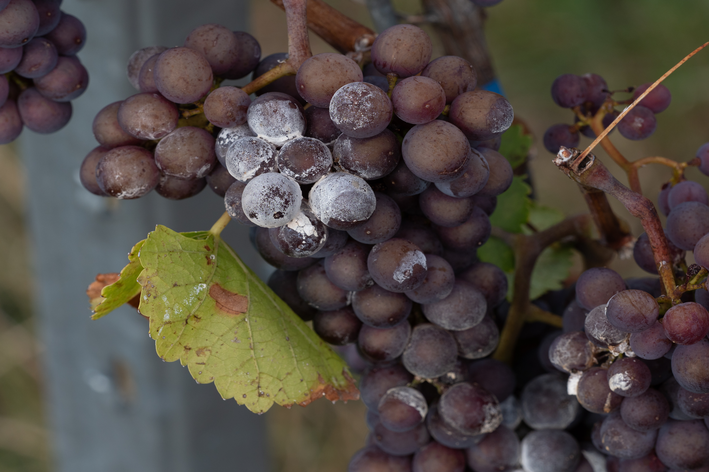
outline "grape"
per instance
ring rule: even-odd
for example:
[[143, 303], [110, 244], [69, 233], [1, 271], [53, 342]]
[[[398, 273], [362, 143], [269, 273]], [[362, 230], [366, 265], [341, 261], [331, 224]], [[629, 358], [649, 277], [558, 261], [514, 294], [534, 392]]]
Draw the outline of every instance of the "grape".
[[411, 472], [411, 457], [405, 456], [396, 456], [388, 454], [375, 445], [369, 445], [354, 454], [349, 463], [347, 471], [350, 472]]
[[466, 330], [454, 331], [451, 332], [456, 340], [458, 348], [458, 355], [467, 359], [479, 359], [487, 356], [495, 350], [499, 341], [499, 329], [491, 317], [486, 315], [479, 324]]
[[267, 283], [277, 296], [279, 296], [299, 317], [305, 321], [313, 320], [315, 315], [320, 312], [303, 300], [298, 293], [297, 288], [297, 279], [298, 273], [294, 271], [276, 270], [270, 276]]
[[[284, 254], [272, 244], [267, 228], [254, 227], [252, 230], [254, 235], [253, 240], [254, 245], [261, 256], [267, 263], [278, 269], [285, 271], [298, 271], [311, 266], [317, 262], [317, 259], [311, 258], [292, 258]], [[311, 289], [316, 292], [319, 289], [318, 284], [322, 281], [319, 279], [311, 284], [314, 287], [306, 286], [306, 289]], [[327, 293], [322, 295], [325, 299], [329, 294]], [[322, 284], [329, 288], [328, 284]]]
[[696, 263], [705, 268], [709, 266], [709, 237], [705, 235], [698, 241], [693, 250], [694, 255]]
[[643, 457], [636, 459], [625, 459], [620, 461], [618, 472], [666, 472], [668, 469], [657, 457], [653, 451], [651, 453]]
[[592, 268], [583, 272], [576, 283], [576, 298], [579, 305], [588, 310], [591, 310], [597, 306], [606, 304], [610, 300], [613, 295], [626, 289], [625, 283], [620, 275], [611, 269], [603, 268]]
[[432, 42], [426, 33], [418, 27], [411, 25], [400, 24], [388, 28], [378, 35], [371, 49], [372, 62], [375, 68], [383, 74], [395, 74], [401, 78], [413, 76], [421, 72], [429, 62], [432, 52]]
[[457, 355], [457, 349], [452, 335], [444, 329], [432, 324], [419, 324], [414, 329], [403, 353], [402, 361], [407, 370], [415, 375], [429, 379], [438, 377], [443, 375], [454, 367]]
[[43, 76], [50, 72], [57, 65], [58, 59], [58, 54], [56, 48], [52, 42], [44, 38], [34, 38], [23, 46], [23, 52], [22, 59], [15, 69], [15, 72], [19, 75], [26, 78], [38, 78]]
[[8, 99], [0, 108], [0, 144], [6, 144], [12, 142], [20, 135], [23, 128], [22, 120], [16, 103], [14, 100]]
[[278, 154], [276, 161], [280, 172], [301, 184], [314, 183], [329, 172], [331, 166], [333, 161], [331, 153], [327, 146], [317, 139], [305, 137], [300, 137], [287, 142], [283, 146]]
[[694, 393], [709, 393], [709, 365], [706, 361], [709, 356], [709, 342], [706, 338], [694, 344], [690, 345], [678, 345], [671, 360], [673, 374], [678, 383], [687, 390]]
[[[658, 274], [651, 245], [647, 233], [643, 233], [638, 238], [633, 249], [633, 256], [636, 263], [640, 268], [652, 274]], [[685, 253], [683, 250], [677, 247], [667, 238], [666, 238], [671, 257], [673, 261], [679, 261], [684, 259]]]
[[229, 128], [246, 123], [247, 110], [251, 101], [248, 95], [239, 88], [230, 86], [223, 86], [209, 93], [204, 103], [204, 113], [209, 122], [218, 127], [225, 128]]
[[184, 179], [196, 179], [203, 178], [211, 172], [217, 162], [214, 150], [215, 141], [211, 134], [203, 129], [190, 126], [184, 126], [177, 129], [160, 140], [155, 150], [155, 161], [159, 169], [165, 174]]
[[428, 409], [426, 401], [424, 397], [419, 391], [412, 388], [403, 386], [390, 389], [383, 395], [378, 405], [379, 420], [386, 429], [396, 432], [403, 432], [411, 430], [422, 423], [426, 416]]
[[274, 245], [285, 254], [290, 257], [308, 257], [318, 252], [324, 245], [328, 235], [327, 227], [323, 223], [316, 219], [310, 210], [307, 202], [302, 201], [300, 210], [291, 221], [285, 225], [278, 227], [269, 229], [269, 235]]
[[473, 470], [481, 472], [492, 472], [504, 470], [511, 470], [518, 464], [520, 453], [520, 442], [514, 431], [504, 426], [500, 426], [494, 431], [487, 435], [477, 444], [473, 445], [466, 451], [467, 463]]
[[347, 135], [356, 138], [366, 138], [375, 136], [384, 131], [391, 121], [393, 110], [391, 102], [386, 93], [376, 86], [365, 82], [354, 82], [345, 85], [338, 89], [332, 97], [329, 106], [330, 117], [337, 128]]
[[349, 230], [348, 234], [355, 240], [365, 244], [376, 244], [387, 240], [393, 237], [397, 232], [401, 223], [401, 213], [397, 204], [392, 198], [379, 192], [375, 192], [376, 202], [376, 207], [370, 218], [362, 224]]
[[403, 220], [398, 232], [394, 237], [407, 240], [418, 246], [423, 253], [428, 254], [440, 255], [444, 252], [440, 241], [433, 230], [423, 224], [408, 220]]
[[388, 430], [381, 422], [374, 427], [374, 443], [384, 451], [395, 456], [407, 456], [414, 453], [430, 441], [430, 436], [424, 423], [408, 431], [402, 432], [396, 432]]
[[613, 412], [605, 418], [601, 426], [600, 432], [601, 440], [604, 450], [608, 454], [624, 459], [636, 459], [647, 455], [652, 452], [657, 435], [655, 430], [640, 432], [631, 428], [625, 424], [619, 412]]
[[194, 196], [201, 192], [207, 185], [206, 179], [202, 178], [187, 180], [168, 175], [161, 175], [160, 181], [155, 188], [156, 193], [157, 193], [163, 197], [174, 200], [180, 200]]
[[563, 332], [568, 333], [576, 331], [584, 331], [584, 326], [585, 318], [588, 312], [578, 304], [576, 300], [573, 300], [566, 308], [563, 313]]
[[484, 295], [488, 307], [493, 307], [497, 306], [505, 299], [508, 289], [508, 281], [504, 272], [498, 267], [490, 263], [480, 262], [462, 272], [458, 277], [470, 283]]
[[586, 101], [589, 94], [589, 88], [587, 82], [583, 78], [573, 74], [563, 74], [555, 79], [552, 85], [551, 90], [552, 98], [557, 105], [563, 108], [572, 108], [581, 105]]
[[512, 430], [516, 429], [522, 423], [522, 412], [520, 404], [516, 397], [512, 395], [508, 397], [505, 401], [501, 402], [500, 406], [503, 417], [502, 425]]
[[408, 317], [412, 308], [412, 303], [405, 295], [388, 291], [375, 284], [369, 287], [354, 293], [352, 297], [352, 306], [356, 315], [365, 325], [377, 328], [389, 328], [397, 325], [405, 321]]
[[[478, 192], [484, 188], [487, 183], [490, 176], [490, 170], [487, 162], [481, 153], [475, 149], [471, 149], [468, 161], [461, 175], [450, 181], [435, 183], [436, 188], [445, 194], [454, 197], [462, 198], [475, 196]], [[471, 198], [475, 204], [479, 204], [479, 201]], [[492, 213], [491, 210], [488, 214]]]
[[668, 201], [669, 193], [672, 187], [669, 182], [662, 185], [661, 190], [658, 195], [658, 207], [665, 216], [669, 216], [670, 210]]
[[578, 147], [580, 140], [580, 135], [578, 130], [576, 127], [565, 124], [556, 124], [547, 129], [543, 138], [544, 147], [553, 154], [557, 154], [561, 146], [569, 148], [574, 148]]
[[606, 313], [608, 320], [612, 325], [621, 330], [632, 333], [640, 332], [653, 326], [659, 317], [659, 305], [652, 296], [646, 292], [639, 290], [624, 290], [611, 297], [607, 304]]
[[328, 175], [317, 182], [311, 189], [309, 193], [309, 200], [315, 215], [329, 227], [341, 230], [347, 230], [355, 227], [370, 218], [376, 207], [376, 198], [372, 189], [363, 179], [343, 172], [336, 172]]
[[394, 113], [402, 120], [407, 123], [418, 125], [427, 123], [436, 119], [443, 111], [446, 105], [446, 96], [445, 92], [439, 83], [433, 79], [421, 76], [409, 77], [398, 82], [392, 91], [391, 97]]
[[453, 227], [461, 225], [469, 219], [476, 207], [471, 199], [451, 197], [445, 194], [433, 186], [424, 191], [419, 198], [419, 204], [424, 215], [435, 225], [446, 227]]
[[329, 109], [310, 106], [305, 111], [305, 115], [307, 126], [305, 135], [319, 140], [326, 144], [332, 143], [341, 133], [341, 132], [332, 121], [329, 114]]
[[355, 241], [349, 241], [345, 245], [326, 257], [324, 261], [324, 266], [328, 277], [330, 281], [342, 289], [352, 291], [360, 291], [373, 284], [372, 278], [369, 274], [367, 267], [367, 256], [369, 252], [369, 248], [363, 244]]
[[257, 136], [277, 146], [281, 146], [290, 140], [302, 136], [306, 127], [305, 119], [302, 108], [297, 100], [284, 93], [272, 92], [264, 94], [252, 102], [248, 108], [247, 117], [249, 126]]
[[196, 51], [206, 58], [215, 75], [229, 79], [238, 79], [247, 75], [258, 65], [261, 51], [258, 42], [248, 33], [241, 32], [235, 33], [223, 26], [216, 24], [204, 24], [191, 31], [184, 42], [184, 46]]
[[593, 367], [583, 373], [578, 383], [577, 396], [579, 403], [587, 410], [598, 414], [609, 413], [617, 409], [621, 404], [623, 397], [610, 390], [608, 383], [606, 370], [598, 367]]
[[72, 115], [72, 105], [67, 102], [57, 102], [49, 99], [44, 96], [35, 87], [30, 87], [21, 92], [17, 100], [17, 108], [23, 124], [29, 129], [35, 132], [43, 134], [47, 134], [55, 132], [64, 127], [69, 121]]
[[34, 84], [38, 91], [44, 96], [49, 99], [60, 102], [65, 102], [73, 100], [81, 95], [86, 90], [89, 81], [88, 72], [75, 56], [59, 56], [56, 66], [50, 72], [43, 76], [34, 79]]
[[[453, 385], [457, 383], [467, 381], [469, 380], [468, 363], [465, 359], [457, 358], [453, 368], [441, 376], [436, 379], [443, 385]], [[438, 392], [434, 392], [429, 388], [429, 393], [428, 397], [431, 402], [438, 397]], [[427, 393], [425, 389], [423, 393]]]
[[534, 429], [566, 429], [574, 420], [579, 412], [579, 404], [575, 397], [567, 393], [567, 380], [559, 374], [551, 373], [536, 377], [524, 387], [521, 396], [521, 401], [523, 416], [525, 423]]
[[540, 430], [531, 432], [521, 440], [521, 464], [526, 472], [574, 472], [580, 460], [581, 454], [580, 448], [575, 438], [565, 431], [551, 430]]
[[639, 396], [626, 398], [621, 402], [620, 414], [624, 422], [636, 431], [645, 432], [659, 429], [661, 425], [666, 422], [670, 411], [670, 406], [668, 401], [663, 394], [652, 388], [650, 388]]
[[322, 339], [331, 344], [336, 345], [345, 345], [356, 341], [362, 324], [360, 320], [355, 315], [352, 309], [347, 306], [338, 310], [326, 311], [318, 311], [313, 318], [313, 329]]
[[426, 276], [422, 284], [415, 289], [404, 292], [407, 297], [417, 303], [426, 304], [433, 303], [442, 300], [448, 296], [453, 289], [455, 281], [455, 276], [452, 268], [449, 263], [439, 256], [432, 254], [425, 254], [427, 271]]
[[79, 175], [81, 184], [90, 192], [96, 195], [103, 196], [107, 196], [99, 186], [96, 180], [96, 168], [99, 161], [110, 149], [100, 146], [98, 146], [89, 152], [82, 162]]
[[553, 373], [557, 372], [558, 370], [551, 361], [549, 354], [551, 345], [563, 332], [555, 329], [554, 331], [550, 332], [543, 337], [537, 348], [537, 357], [541, 367], [548, 372]]
[[413, 380], [413, 375], [408, 372], [401, 364], [394, 364], [389, 366], [375, 367], [371, 368], [362, 376], [359, 387], [363, 403], [371, 410], [376, 411], [380, 400], [389, 389], [397, 387], [405, 386]]
[[699, 202], [705, 205], [709, 205], [709, 196], [704, 188], [699, 183], [691, 181], [683, 181], [672, 187], [668, 195], [668, 203], [670, 211], [680, 204], [689, 201]]
[[458, 450], [447, 447], [433, 440], [415, 453], [412, 463], [412, 472], [464, 472], [466, 459], [463, 451]]
[[137, 138], [144, 140], [156, 140], [165, 137], [177, 127], [179, 116], [178, 107], [157, 93], [140, 93], [124, 99], [118, 110], [118, 123], [125, 132]]
[[624, 357], [615, 361], [609, 368], [607, 373], [609, 388], [616, 393], [624, 397], [635, 397], [642, 394], [650, 387], [651, 379], [651, 373], [649, 368], [639, 359], [628, 357]]
[[362, 326], [358, 338], [358, 345], [361, 353], [364, 358], [372, 362], [388, 362], [402, 355], [408, 343], [412, 331], [409, 322], [403, 322], [391, 328], [376, 328], [365, 325]]
[[321, 53], [307, 59], [297, 71], [296, 80], [296, 86], [299, 93], [306, 101], [317, 107], [327, 108], [334, 94], [344, 85], [355, 82], [362, 82], [363, 78], [362, 71], [356, 62], [348, 57], [334, 53]]
[[489, 169], [489, 177], [485, 185], [475, 196], [487, 196], [494, 197], [503, 193], [511, 186], [513, 179], [513, 170], [506, 158], [496, 151], [490, 149], [484, 148], [479, 150], [487, 162]]
[[450, 104], [457, 96], [475, 89], [477, 84], [477, 75], [475, 70], [469, 62], [462, 58], [455, 56], [442, 56], [429, 63], [421, 73], [421, 76], [431, 78], [441, 85], [444, 91], [446, 99], [446, 103]]
[[31, 40], [38, 30], [40, 22], [39, 15], [34, 3], [30, 0], [10, 0], [6, 7], [0, 11], [0, 47], [4, 47], [15, 48], [21, 46]]
[[431, 435], [435, 441], [447, 447], [457, 449], [466, 449], [480, 442], [485, 436], [485, 434], [475, 435], [466, 435], [454, 429], [443, 421], [438, 411], [438, 404], [433, 404], [429, 406], [429, 410], [426, 421], [426, 425]]
[[132, 199], [142, 197], [151, 191], [159, 182], [160, 174], [150, 151], [138, 146], [122, 146], [111, 150], [102, 157], [97, 165], [96, 172], [96, 179], [99, 186], [107, 195], [121, 199]]
[[373, 137], [365, 138], [354, 138], [342, 133], [335, 142], [333, 149], [333, 157], [339, 168], [367, 180], [374, 180], [390, 174], [397, 166], [401, 157], [399, 144], [395, 135], [390, 130], [386, 129]]
[[611, 325], [606, 314], [606, 305], [600, 305], [590, 311], [586, 318], [584, 326], [587, 337], [595, 344], [601, 347], [616, 346], [620, 344], [628, 338], [628, 333]]
[[485, 90], [480, 89], [464, 93], [460, 95], [451, 103], [448, 117], [451, 123], [457, 126], [470, 140], [481, 141], [491, 139], [505, 131], [511, 126], [514, 116], [513, 108], [504, 96]]
[[475, 251], [468, 250], [458, 251], [447, 248], [444, 248], [443, 252], [441, 255], [452, 267], [456, 273], [459, 273], [473, 265], [479, 261]]
[[709, 417], [709, 394], [693, 393], [683, 388], [679, 388], [677, 396], [677, 405], [683, 413], [692, 418], [700, 418]]
[[632, 333], [630, 337], [630, 346], [633, 352], [639, 357], [643, 359], [657, 359], [662, 357], [669, 351], [673, 344], [667, 337], [662, 324], [659, 321], [654, 323], [651, 327], [643, 331], [636, 333]]
[[669, 403], [669, 416], [670, 418], [682, 421], [693, 419], [685, 414], [679, 406], [678, 398], [679, 394], [679, 391], [682, 387], [675, 378], [670, 375], [669, 378], [660, 385], [660, 390]]
[[469, 381], [478, 385], [496, 397], [500, 402], [505, 400], [511, 395], [515, 388], [516, 384], [515, 374], [508, 365], [495, 359], [483, 359], [474, 362], [469, 365]]
[[[298, 100], [303, 106], [305, 102], [299, 94], [295, 83], [296, 77], [292, 75], [280, 78], [256, 92], [257, 97], [266, 93], [277, 92], [284, 93]], [[268, 56], [260, 62], [254, 71], [252, 76], [254, 79], [262, 75], [288, 59], [287, 53], [276, 53]]]
[[155, 83], [160, 93], [170, 101], [183, 104], [195, 102], [207, 95], [213, 83], [213, 74], [209, 63], [204, 56], [192, 49], [184, 47], [174, 47], [162, 52], [156, 61], [153, 72]]
[[[255, 177], [268, 173], [273, 173], [277, 172], [277, 151], [274, 145], [262, 139], [255, 137], [243, 137], [234, 141], [232, 145], [228, 148], [225, 158], [226, 167], [231, 175], [236, 179], [243, 182], [247, 182]], [[285, 172], [282, 177], [286, 178], [291, 177]]]
[[135, 89], [140, 90], [139, 81], [139, 75], [142, 68], [146, 61], [152, 57], [159, 54], [167, 49], [167, 48], [160, 46], [153, 46], [141, 49], [134, 52], [130, 57], [127, 66], [127, 72], [128, 80]]
[[674, 245], [681, 249], [689, 251], [693, 250], [696, 244], [705, 234], [709, 233], [709, 207], [699, 202], [687, 202], [679, 204], [675, 207], [667, 218], [666, 227], [667, 235]]
[[500, 425], [502, 418], [497, 399], [491, 394], [476, 384], [470, 383], [459, 383], [451, 387], [442, 394], [439, 403], [439, 410], [442, 420], [454, 429], [466, 434], [473, 435], [492, 432]]
[[247, 183], [242, 195], [242, 207], [245, 214], [252, 222], [262, 227], [273, 228], [288, 224], [296, 215], [300, 208], [302, 200], [301, 189], [295, 181], [279, 173], [270, 172], [256, 176]]
[[228, 188], [225, 193], [224, 198], [226, 210], [230, 217], [238, 222], [247, 226], [254, 226], [254, 222], [253, 224], [244, 213], [242, 205], [242, 197], [244, 189], [247, 185], [245, 183], [238, 181], [234, 181]]
[[101, 146], [112, 148], [127, 145], [135, 145], [141, 143], [141, 140], [127, 133], [120, 125], [118, 121], [118, 111], [123, 101], [117, 101], [106, 106], [98, 112], [92, 123], [92, 130], [95, 138]]
[[369, 83], [378, 87], [387, 94], [389, 90], [389, 82], [385, 76], [377, 75], [379, 76], [364, 76], [363, 82]]
[[609, 95], [607, 83], [601, 76], [593, 73], [588, 73], [581, 76], [581, 77], [586, 83], [588, 92], [585, 100], [591, 102], [596, 107], [600, 107]]
[[[661, 112], [668, 108], [671, 102], [671, 94], [668, 88], [664, 84], [660, 84], [644, 98], [640, 101], [638, 105], [649, 109], [656, 114]], [[651, 83], [645, 83], [636, 88], [633, 94], [633, 100], [635, 100], [650, 87]]]
[[[699, 147], [696, 153], [696, 157], [700, 160], [699, 170], [705, 175], [709, 175], [709, 143], [706, 143]], [[1, 50], [0, 57], [2, 57], [8, 50]], [[5, 62], [0, 59], [0, 63]]]
[[245, 137], [256, 137], [247, 124], [245, 124], [232, 128], [225, 128], [220, 131], [217, 137], [215, 145], [215, 153], [221, 165], [226, 167], [226, 157], [230, 148], [231, 148], [238, 139]]
[[453, 289], [447, 297], [439, 301], [423, 305], [423, 312], [428, 320], [446, 329], [456, 331], [469, 329], [475, 326], [482, 321], [487, 309], [487, 305], [484, 295], [470, 283], [463, 280], [459, 279], [455, 281]]
[[431, 183], [418, 177], [409, 169], [404, 160], [400, 160], [398, 164], [393, 171], [383, 178], [384, 185], [390, 195], [411, 196], [421, 194]]
[[61, 12], [60, 7], [63, 0], [33, 0], [38, 11], [40, 22], [39, 27], [36, 33], [36, 36], [42, 36], [52, 31], [58, 24], [61, 18]]
[[709, 312], [698, 303], [688, 302], [671, 307], [664, 315], [662, 322], [667, 338], [676, 343], [688, 345], [698, 342], [704, 338], [709, 332]]
[[82, 22], [77, 18], [69, 14], [62, 12], [59, 22], [55, 28], [44, 36], [56, 46], [59, 55], [70, 56], [77, 54], [84, 46], [86, 39], [86, 29]]
[[416, 245], [408, 241], [396, 237], [373, 246], [369, 254], [367, 262], [369, 273], [377, 284], [390, 291], [400, 293], [415, 289], [422, 284], [426, 276], [426, 258]]
[[670, 420], [661, 427], [657, 439], [655, 452], [662, 463], [669, 467], [684, 470], [689, 469], [694, 470], [709, 464], [709, 431], [706, 426], [701, 420], [687, 421], [678, 421]]
[[11, 71], [15, 69], [20, 62], [22, 58], [23, 52], [23, 48], [18, 47], [11, 48], [0, 47], [0, 74], [4, 74]]
[[138, 87], [140, 91], [144, 93], [151, 92], [159, 92], [155, 82], [154, 73], [155, 64], [160, 54], [157, 54], [147, 59], [140, 70], [138, 77]]
[[464, 251], [477, 248], [487, 241], [491, 233], [491, 224], [489, 218], [485, 212], [478, 207], [474, 207], [472, 214], [468, 220], [456, 227], [444, 227], [436, 226], [435, 228], [443, 245], [453, 250]]
[[657, 124], [655, 116], [651, 110], [643, 106], [638, 105], [627, 113], [625, 117], [618, 123], [617, 128], [621, 135], [630, 140], [641, 140], [646, 138], [653, 134]]
[[298, 275], [297, 282], [297, 289], [301, 298], [317, 309], [323, 311], [337, 310], [350, 304], [350, 294], [331, 283], [328, 279], [322, 261], [316, 264], [301, 270]]

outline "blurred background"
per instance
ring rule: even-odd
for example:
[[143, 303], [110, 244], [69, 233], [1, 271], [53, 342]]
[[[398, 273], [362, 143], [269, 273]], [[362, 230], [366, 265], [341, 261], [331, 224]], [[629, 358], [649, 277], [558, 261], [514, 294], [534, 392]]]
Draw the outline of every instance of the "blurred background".
[[[252, 33], [260, 42], [263, 56], [287, 50], [284, 13], [266, 0], [247, 2], [169, 0], [110, 2], [106, 0], [65, 0], [62, 8], [84, 21], [88, 31], [87, 47], [78, 55], [90, 73], [90, 89], [74, 102], [74, 116], [67, 128], [51, 136], [40, 136], [26, 130], [18, 142], [0, 147], [0, 471], [178, 471], [215, 470], [311, 472], [344, 471], [351, 454], [363, 446], [367, 433], [363, 406], [358, 402], [334, 405], [322, 399], [306, 408], [274, 409], [259, 418], [232, 402], [222, 402], [212, 385], [197, 386], [181, 366], [159, 362], [144, 319], [125, 307], [98, 322], [90, 321], [85, 289], [96, 273], [120, 271], [130, 247], [160, 223], [180, 231], [208, 229], [224, 209], [219, 197], [208, 191], [186, 202], [168, 202], [155, 195], [131, 202], [109, 202], [89, 194], [78, 185], [78, 165], [94, 145], [90, 122], [101, 107], [134, 93], [125, 78], [124, 65], [133, 50], [151, 45], [177, 46], [195, 25], [213, 22]], [[689, 52], [707, 40], [708, 1], [667, 2], [662, 0], [598, 0], [591, 2], [561, 2], [554, 0], [506, 0], [487, 11], [486, 34], [498, 78], [517, 115], [530, 127], [538, 141], [550, 124], [572, 122], [571, 112], [554, 106], [548, 90], [559, 74], [597, 72], [615, 90], [654, 81]], [[610, 138], [630, 160], [659, 155], [682, 161], [691, 159], [699, 146], [709, 140], [709, 51], [702, 51], [664, 82], [674, 95], [671, 107], [658, 116], [658, 130], [646, 141], [630, 142], [615, 133]], [[547, 151], [538, 145], [530, 168], [540, 202], [571, 214], [585, 211], [577, 186], [556, 170]], [[257, 259], [242, 228], [232, 224], [224, 237], [262, 277], [267, 277], [270, 269]], [[670, 170], [651, 166], [640, 171], [644, 193], [654, 201]], [[348, 0], [327, 1], [348, 15], [372, 27], [364, 4]], [[611, 266], [625, 276], [643, 276], [632, 261], [615, 260]], [[413, 0], [395, 0], [393, 5], [404, 14], [421, 14], [420, 5]], [[612, 200], [619, 216], [629, 222], [635, 236], [641, 233], [640, 225]], [[333, 50], [319, 39], [312, 38], [313, 53]], [[709, 181], [694, 168], [686, 176], [706, 185]], [[627, 181], [614, 164], [609, 164], [621, 181]], [[601, 148], [596, 153], [609, 165]]]

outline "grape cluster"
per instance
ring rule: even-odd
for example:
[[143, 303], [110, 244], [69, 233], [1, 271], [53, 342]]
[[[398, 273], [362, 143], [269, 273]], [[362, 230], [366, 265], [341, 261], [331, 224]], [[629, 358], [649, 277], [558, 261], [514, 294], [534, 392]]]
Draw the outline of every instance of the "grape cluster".
[[2, 0], [0, 4], [0, 144], [10, 143], [20, 135], [24, 127], [41, 134], [53, 133], [64, 127], [72, 116], [71, 100], [80, 96], [88, 87], [88, 73], [76, 55], [83, 47], [86, 39], [86, 29], [79, 19], [60, 10], [61, 0]]
[[[625, 106], [631, 103], [649, 88], [650, 82], [621, 92], [632, 93], [632, 98], [624, 101], [616, 101], [613, 97], [616, 92], [609, 91], [606, 81], [597, 74], [589, 73], [582, 76], [571, 74], [564, 74], [556, 78], [552, 85], [551, 92], [552, 98], [559, 107], [573, 109], [575, 113], [575, 124], [569, 125], [564, 123], [552, 125], [544, 134], [543, 142], [546, 149], [553, 154], [557, 154], [561, 146], [572, 148], [578, 147], [581, 134], [595, 140], [596, 135], [589, 123], [598, 113], [602, 113], [602, 128], [608, 127], [620, 113], [615, 110], [615, 106]], [[657, 123], [655, 115], [667, 109], [671, 102], [671, 93], [664, 85], [660, 84], [622, 118], [617, 127], [621, 135], [630, 140], [639, 140], [646, 139], [654, 133]]]

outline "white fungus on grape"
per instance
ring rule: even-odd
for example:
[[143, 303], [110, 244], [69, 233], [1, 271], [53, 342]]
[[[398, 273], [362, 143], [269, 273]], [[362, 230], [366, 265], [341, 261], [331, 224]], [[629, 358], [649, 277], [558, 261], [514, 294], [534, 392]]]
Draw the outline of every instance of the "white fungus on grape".
[[215, 153], [222, 166], [226, 167], [226, 160], [227, 152], [236, 141], [237, 140], [243, 137], [255, 137], [255, 135], [246, 122], [245, 124], [230, 128], [223, 128], [220, 132], [215, 143]]
[[426, 417], [428, 410], [427, 402], [423, 396], [419, 391], [410, 387], [402, 386], [388, 389], [384, 396], [380, 400], [379, 405], [383, 405], [389, 399], [394, 399], [416, 410], [420, 415], [422, 419]]
[[244, 137], [236, 140], [229, 149], [226, 156], [226, 167], [230, 174], [236, 179], [242, 182], [246, 182], [258, 175], [268, 172], [277, 172], [277, 166], [276, 161], [277, 151], [275, 146], [261, 139], [254, 137]]
[[333, 163], [333, 158], [330, 149], [322, 141], [308, 137], [301, 137], [291, 140], [282, 146], [277, 157], [277, 162], [280, 172], [292, 178], [301, 184], [307, 184], [315, 182], [328, 173]]
[[328, 235], [327, 227], [315, 217], [309, 207], [307, 201], [303, 200], [301, 204], [301, 208], [292, 220], [285, 225], [270, 231], [275, 231], [278, 233], [270, 235], [272, 242], [283, 252], [290, 257], [308, 257], [316, 253], [325, 245]]
[[336, 127], [349, 136], [359, 138], [371, 137], [380, 133], [388, 126], [393, 114], [393, 109], [391, 102], [386, 93], [376, 86], [365, 82], [353, 82], [342, 87], [333, 95], [329, 107], [330, 117]]
[[312, 187], [309, 194], [309, 200], [312, 210], [316, 217], [328, 226], [337, 229], [350, 229], [358, 223], [365, 221], [372, 215], [376, 206], [376, 198], [373, 191], [366, 181], [356, 176], [341, 172], [337, 172], [325, 176]]
[[424, 270], [427, 270], [426, 257], [421, 251], [415, 250], [417, 251], [408, 251], [402, 258], [400, 263], [396, 268], [393, 274], [393, 279], [399, 283], [403, 283], [414, 275], [414, 269], [416, 265], [422, 266]]
[[306, 121], [302, 109], [292, 98], [285, 94], [274, 92], [263, 95], [251, 103], [247, 112], [247, 122], [252, 131], [259, 137], [279, 147], [288, 141], [303, 136], [306, 130]]
[[255, 177], [245, 187], [242, 196], [242, 208], [248, 219], [258, 226], [269, 228], [274, 228], [288, 224], [296, 215], [300, 209], [302, 200], [302, 194], [299, 185], [291, 179], [278, 173], [265, 173]]

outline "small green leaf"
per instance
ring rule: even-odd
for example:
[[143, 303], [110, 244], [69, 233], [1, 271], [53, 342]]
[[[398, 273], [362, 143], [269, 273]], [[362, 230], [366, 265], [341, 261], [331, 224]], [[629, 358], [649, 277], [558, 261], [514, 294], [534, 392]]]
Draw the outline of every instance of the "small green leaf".
[[526, 160], [532, 143], [532, 139], [531, 135], [525, 134], [522, 125], [512, 125], [502, 136], [501, 145], [499, 151], [509, 162], [514, 169], [523, 164]]
[[514, 253], [511, 247], [506, 244], [502, 239], [493, 236], [489, 238], [485, 244], [478, 248], [478, 256], [481, 261], [494, 264], [505, 272], [513, 272], [514, 270], [515, 262]]
[[[531, 276], [530, 300], [533, 300], [540, 297], [548, 291], [564, 288], [562, 283], [568, 276], [573, 263], [573, 249], [558, 243], [547, 248], [542, 252], [537, 260]], [[513, 273], [512, 276], [508, 275], [509, 285], [508, 298], [511, 302], [511, 295], [513, 292]]]
[[[542, 231], [560, 222], [564, 219], [564, 214], [560, 211], [556, 209], [538, 204], [536, 201], [533, 201], [530, 209], [529, 222], [537, 231]], [[525, 234], [531, 234], [532, 232], [529, 228], [525, 228]]]
[[521, 233], [525, 224], [528, 222], [532, 205], [532, 200], [528, 197], [532, 190], [524, 181], [524, 176], [515, 176], [509, 189], [497, 197], [497, 206], [490, 218], [491, 224], [509, 232], [516, 233]]
[[150, 318], [150, 335], [156, 342], [157, 354], [166, 361], [180, 361], [199, 383], [213, 383], [224, 399], [233, 398], [253, 412], [264, 413], [275, 403], [283, 406], [304, 405], [324, 396], [331, 400], [357, 399], [359, 394], [344, 362], [279, 298], [257, 277], [219, 237], [209, 233], [180, 234], [159, 225], [148, 237], [140, 253], [140, 262], [144, 268], [138, 280], [143, 289], [140, 298], [140, 312]]
[[93, 320], [99, 319], [120, 306], [128, 302], [135, 297], [140, 294], [141, 288], [137, 281], [137, 278], [143, 269], [139, 260], [139, 253], [145, 242], [144, 240], [135, 244], [128, 256], [129, 264], [121, 271], [119, 279], [112, 284], [104, 287], [101, 292], [102, 299], [94, 309]]

